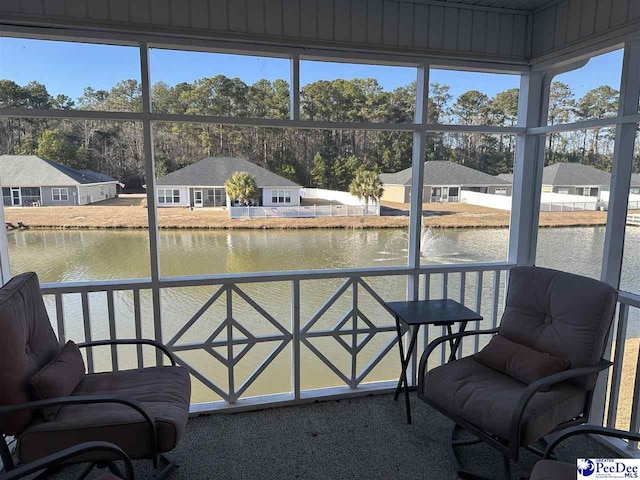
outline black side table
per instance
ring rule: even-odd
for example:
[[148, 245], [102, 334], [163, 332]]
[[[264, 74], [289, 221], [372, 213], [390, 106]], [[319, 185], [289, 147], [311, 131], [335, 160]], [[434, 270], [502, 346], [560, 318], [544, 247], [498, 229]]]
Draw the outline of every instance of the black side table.
[[[394, 400], [397, 400], [404, 383], [404, 389], [407, 418], [408, 423], [411, 424], [411, 415], [409, 397], [409, 388], [406, 372], [414, 349], [416, 345], [420, 326], [424, 325], [445, 326], [449, 335], [453, 334], [452, 325], [456, 323], [460, 324], [458, 332], [464, 332], [469, 321], [479, 321], [484, 318], [474, 311], [453, 300], [445, 299], [441, 300], [428, 300], [397, 302], [387, 302], [386, 307], [394, 313], [395, 318], [401, 364], [401, 374], [394, 395]], [[401, 322], [410, 327], [415, 327], [410, 341], [406, 356], [402, 339]], [[454, 360], [462, 338], [457, 339], [449, 341], [451, 351], [448, 361]]]

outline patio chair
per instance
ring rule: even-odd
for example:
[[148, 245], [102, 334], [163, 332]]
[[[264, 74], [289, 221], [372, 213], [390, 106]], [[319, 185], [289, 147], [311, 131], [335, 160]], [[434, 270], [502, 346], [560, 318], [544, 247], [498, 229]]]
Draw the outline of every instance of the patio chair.
[[[162, 454], [172, 450], [178, 443], [186, 427], [190, 402], [190, 378], [186, 369], [177, 365], [167, 348], [153, 340], [110, 340], [89, 342], [76, 345], [69, 341], [62, 349], [52, 329], [45, 307], [37, 277], [33, 272], [15, 276], [0, 291], [0, 415], [0, 433], [17, 437], [17, 465], [30, 463], [66, 448], [93, 441], [105, 441], [117, 445], [132, 459], [151, 459], [158, 478], [163, 478], [176, 466]], [[172, 365], [85, 375], [83, 361], [78, 349], [113, 344], [146, 344], [159, 348], [169, 359]], [[104, 462], [112, 459], [107, 452], [84, 453], [78, 462]], [[6, 469], [12, 470], [16, 465], [6, 444], [3, 440], [0, 444], [0, 453]]]
[[[94, 454], [99, 452], [106, 453], [123, 462], [124, 468], [123, 474], [114, 462], [110, 462], [104, 467], [108, 467], [111, 473], [106, 473], [94, 478], [97, 480], [134, 480], [133, 467], [131, 461], [125, 453], [118, 446], [105, 442], [87, 442], [46, 456], [29, 464], [22, 465], [4, 473], [0, 473], [0, 480], [15, 480], [29, 477], [41, 471], [35, 478], [42, 478], [59, 468], [62, 464], [88, 453]], [[80, 477], [83, 478], [90, 473], [94, 465], [91, 464], [81, 472]]]
[[[640, 441], [640, 434], [592, 425], [582, 425], [565, 430], [552, 440], [546, 449], [543, 460], [538, 461], [534, 467], [529, 478], [531, 480], [575, 480], [576, 476], [577, 464], [557, 461], [552, 459], [554, 449], [562, 442], [571, 437], [578, 435], [592, 434], [636, 441]], [[585, 471], [584, 476], [590, 475], [589, 470], [592, 465], [584, 464]]]
[[[598, 372], [610, 367], [612, 363], [603, 359], [606, 339], [612, 322], [617, 300], [617, 291], [605, 283], [576, 275], [535, 267], [516, 267], [510, 271], [505, 310], [499, 329], [472, 331], [440, 337], [427, 347], [419, 363], [418, 397], [454, 421], [449, 436], [449, 455], [458, 472], [463, 472], [455, 448], [485, 442], [502, 454], [506, 478], [511, 478], [510, 461], [518, 461], [522, 447], [542, 455], [533, 445], [547, 434], [587, 421]], [[483, 334], [495, 335], [486, 347], [477, 354], [454, 360], [427, 372], [428, 358], [440, 344], [459, 338]], [[456, 438], [455, 430], [460, 429], [472, 434], [472, 438]]]

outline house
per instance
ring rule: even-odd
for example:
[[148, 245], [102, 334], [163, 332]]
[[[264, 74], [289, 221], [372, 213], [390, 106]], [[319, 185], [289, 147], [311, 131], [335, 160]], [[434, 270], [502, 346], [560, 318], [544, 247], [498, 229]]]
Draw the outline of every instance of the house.
[[[424, 179], [423, 202], [459, 202], [460, 191], [469, 191], [502, 195], [511, 195], [511, 182], [496, 177], [462, 165], [447, 161], [427, 161], [424, 165]], [[397, 203], [409, 203], [411, 192], [411, 167], [396, 173], [384, 173], [379, 176], [384, 185], [382, 200]]]
[[[611, 177], [610, 173], [590, 166], [577, 163], [556, 163], [543, 168], [542, 192], [575, 195], [589, 197], [600, 197], [603, 191], [609, 191], [610, 187]], [[632, 174], [631, 183], [630, 194], [640, 194], [640, 174]], [[499, 174], [498, 178], [511, 182], [513, 181], [513, 174]]]
[[234, 201], [227, 196], [224, 185], [234, 172], [247, 172], [255, 178], [258, 188], [258, 206], [300, 206], [300, 186], [291, 181], [253, 163], [241, 158], [225, 157], [209, 157], [159, 178], [156, 183], [158, 207], [182, 206], [201, 207], [222, 207], [234, 205]]
[[30, 206], [34, 205], [51, 206], [85, 205], [116, 197], [118, 181], [106, 175], [89, 170], [77, 170], [43, 158], [35, 155], [0, 155], [0, 182], [2, 186], [3, 204], [7, 206]]

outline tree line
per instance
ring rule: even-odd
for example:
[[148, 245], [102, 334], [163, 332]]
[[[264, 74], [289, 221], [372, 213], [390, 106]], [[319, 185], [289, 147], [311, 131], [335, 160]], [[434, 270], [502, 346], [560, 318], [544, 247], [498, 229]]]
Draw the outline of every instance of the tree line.
[[[157, 176], [162, 176], [208, 156], [236, 156], [243, 157], [303, 185], [347, 190], [358, 170], [395, 172], [411, 166], [412, 138], [411, 132], [344, 130], [308, 130], [229, 126], [209, 124], [155, 122], [153, 132]], [[0, 122], [0, 153], [37, 155], [76, 168], [86, 168], [110, 175], [134, 189], [144, 184], [144, 161], [141, 124], [133, 122], [78, 120], [3, 118]], [[260, 80], [250, 85], [237, 78], [218, 75], [172, 86], [159, 82], [152, 86], [152, 107], [155, 112], [180, 114], [279, 119], [289, 118], [289, 86], [285, 80]], [[316, 81], [301, 88], [301, 119], [323, 121], [411, 123], [414, 116], [415, 83], [386, 92], [374, 78], [345, 80]], [[43, 84], [34, 81], [22, 86], [10, 80], [0, 80], [0, 107], [138, 112], [142, 109], [141, 86], [137, 80], [123, 80], [109, 90], [96, 90], [88, 86], [76, 100], [64, 95], [51, 95]], [[454, 98], [448, 85], [430, 84], [428, 119], [430, 123], [512, 126], [517, 125], [518, 89], [509, 89], [491, 97], [477, 90], [470, 90]], [[514, 135], [443, 133], [428, 134], [425, 160], [450, 160], [493, 175], [512, 172], [515, 143]], [[610, 171], [614, 136], [611, 127], [547, 135], [546, 163], [579, 162]], [[604, 84], [577, 98], [568, 85], [557, 81], [552, 83], [548, 122], [553, 124], [613, 116], [617, 113], [618, 91]], [[635, 170], [640, 172], [640, 154], [635, 154]]]

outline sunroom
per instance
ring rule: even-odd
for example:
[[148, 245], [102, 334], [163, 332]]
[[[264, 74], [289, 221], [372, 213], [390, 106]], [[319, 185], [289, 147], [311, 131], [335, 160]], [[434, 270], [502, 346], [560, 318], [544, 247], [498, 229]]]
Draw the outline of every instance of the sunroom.
[[[514, 267], [537, 266], [591, 278], [616, 291], [615, 315], [602, 349], [611, 366], [598, 375], [580, 422], [595, 427], [589, 436], [571, 439], [557, 457], [575, 465], [576, 458], [639, 457], [637, 437], [619, 438], [595, 434], [603, 427], [640, 433], [640, 212], [630, 187], [632, 176], [640, 173], [640, 143], [636, 141], [640, 112], [640, 4], [635, 0], [11, 0], [0, 2], [0, 154], [35, 155], [76, 169], [89, 169], [118, 180], [128, 188], [118, 198], [88, 206], [17, 208], [9, 201], [0, 206], [0, 284], [26, 272], [37, 272], [47, 313], [59, 344], [147, 338], [162, 345], [190, 378], [189, 423], [172, 457], [181, 468], [160, 471], [167, 478], [409, 478], [456, 478], [476, 466], [482, 476], [503, 477], [503, 451], [495, 445], [474, 445], [460, 457], [461, 465], [447, 461], [448, 445], [464, 446], [477, 440], [447, 438], [450, 423], [444, 414], [419, 400], [421, 378], [451, 361], [478, 353], [491, 337], [465, 337], [451, 349], [441, 342], [425, 365], [420, 358], [430, 343], [451, 333], [443, 323], [402, 328], [389, 303], [451, 299], [479, 315], [467, 330], [492, 330], [500, 327]], [[159, 209], [156, 179], [210, 156], [246, 159], [306, 188], [347, 195], [361, 173], [395, 173], [412, 167], [409, 204], [381, 202], [381, 216], [216, 221], [209, 209]], [[495, 195], [511, 209], [452, 202], [434, 202], [424, 197], [425, 161], [448, 160], [494, 176], [512, 174], [512, 196]], [[543, 167], [561, 162], [579, 163], [611, 173], [607, 211], [541, 209]], [[87, 373], [141, 371], [170, 362], [151, 344], [92, 345], [82, 351]], [[407, 424], [404, 401], [392, 401], [401, 371], [399, 355], [413, 338], [416, 346], [404, 366], [413, 422]], [[528, 476], [539, 457], [530, 452], [511, 465], [513, 476]], [[155, 474], [148, 462], [136, 462], [135, 478], [150, 478]], [[53, 473], [54, 478], [73, 478], [78, 465]], [[10, 451], [15, 454], [14, 432], [2, 429]], [[0, 382], [9, 369], [0, 364]]]

